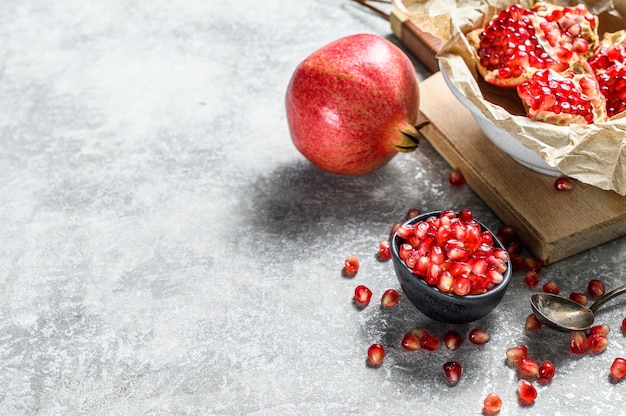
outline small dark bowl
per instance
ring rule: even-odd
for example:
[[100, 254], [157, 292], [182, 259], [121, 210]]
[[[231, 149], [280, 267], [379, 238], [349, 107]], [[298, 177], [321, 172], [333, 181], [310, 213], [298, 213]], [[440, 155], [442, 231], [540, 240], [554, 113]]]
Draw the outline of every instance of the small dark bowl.
[[[507, 267], [503, 281], [494, 288], [482, 294], [461, 296], [442, 292], [435, 287], [431, 286], [420, 277], [415, 275], [399, 256], [398, 250], [403, 241], [395, 232], [392, 237], [391, 242], [392, 260], [398, 280], [404, 293], [417, 309], [427, 316], [435, 320], [446, 323], [455, 324], [468, 323], [479, 319], [490, 313], [501, 301], [511, 280], [512, 268], [510, 259], [507, 263]], [[422, 214], [409, 220], [405, 224], [418, 222], [433, 216], [439, 216], [440, 212]], [[492, 231], [477, 220], [483, 230], [487, 230], [493, 235], [494, 247], [505, 248]]]

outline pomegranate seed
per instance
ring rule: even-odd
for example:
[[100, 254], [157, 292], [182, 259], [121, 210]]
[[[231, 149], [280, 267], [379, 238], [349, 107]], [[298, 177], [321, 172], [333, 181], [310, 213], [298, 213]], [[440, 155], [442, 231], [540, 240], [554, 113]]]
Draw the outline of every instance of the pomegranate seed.
[[358, 257], [353, 255], [348, 258], [344, 261], [344, 272], [345, 276], [350, 277], [354, 277], [357, 273], [359, 269], [359, 261]]
[[462, 373], [462, 367], [460, 363], [455, 361], [451, 361], [443, 364], [443, 368], [445, 377], [449, 385], [456, 385], [460, 380]]
[[367, 355], [367, 359], [369, 364], [374, 367], [379, 367], [383, 363], [385, 356], [385, 351], [384, 347], [380, 344], [372, 344], [368, 349]]
[[610, 374], [614, 381], [618, 381], [622, 379], [626, 374], [626, 359], [617, 357], [613, 362], [610, 368]]
[[517, 346], [508, 348], [506, 351], [507, 361], [508, 365], [517, 366], [523, 357], [528, 357], [528, 350], [526, 346], [522, 344]]
[[421, 340], [425, 335], [429, 335], [430, 333], [428, 329], [424, 328], [415, 328], [411, 330], [411, 334], [412, 334]]
[[499, 228], [497, 233], [497, 237], [505, 246], [508, 244], [517, 240], [517, 234], [514, 227], [511, 225], [504, 225]]
[[460, 210], [458, 216], [462, 223], [468, 223], [474, 220], [472, 211], [469, 209], [465, 208]]
[[528, 288], [534, 288], [539, 284], [540, 280], [539, 276], [537, 272], [533, 270], [531, 270], [524, 273], [523, 281]]
[[531, 313], [527, 318], [525, 322], [525, 329], [528, 331], [535, 331], [541, 329], [542, 325], [541, 321], [540, 321], [534, 313]]
[[600, 353], [605, 351], [608, 345], [608, 339], [605, 335], [599, 334], [594, 334], [589, 336], [587, 340], [588, 342], [589, 350], [594, 353]]
[[422, 349], [423, 348], [426, 350], [430, 351], [434, 351], [440, 348], [441, 342], [436, 336], [429, 334], [431, 333], [425, 333], [420, 339]]
[[367, 287], [363, 285], [360, 285], [355, 288], [354, 297], [354, 301], [358, 307], [364, 307], [368, 305], [371, 299], [372, 295], [371, 290]]
[[393, 306], [398, 302], [399, 296], [398, 292], [394, 289], [389, 289], [384, 292], [382, 297], [381, 300], [381, 305], [384, 307], [389, 307]]
[[381, 261], [387, 261], [391, 259], [391, 255], [390, 242], [389, 240], [381, 240], [380, 242], [379, 240], [378, 255], [378, 259]]
[[625, 317], [622, 321], [621, 326], [622, 332], [626, 333], [626, 319]]
[[554, 186], [557, 191], [564, 192], [571, 191], [574, 187], [574, 185], [572, 181], [567, 177], [558, 177], [554, 182]]
[[453, 169], [450, 173], [448, 178], [449, 184], [453, 187], [457, 187], [461, 186], [465, 183], [465, 179], [462, 173], [456, 169]]
[[468, 336], [469, 340], [472, 344], [479, 345], [483, 345], [489, 342], [490, 338], [490, 337], [489, 333], [485, 330], [480, 328], [475, 328], [470, 331]]
[[592, 298], [596, 299], [604, 295], [605, 293], [605, 289], [602, 281], [598, 279], [593, 279], [588, 282], [588, 293]]
[[421, 211], [419, 209], [415, 208], [409, 208], [405, 216], [405, 221], [407, 221], [420, 215], [421, 215]]
[[598, 334], [606, 336], [608, 335], [610, 331], [610, 327], [608, 325], [604, 324], [600, 324], [594, 326], [589, 329], [589, 336], [593, 335]]
[[538, 274], [541, 270], [543, 265], [542, 261], [533, 257], [526, 257], [528, 258], [524, 258], [524, 267], [525, 271], [530, 271], [532, 270], [537, 272]]
[[554, 294], [557, 295], [560, 293], [560, 289], [558, 285], [555, 281], [551, 280], [544, 284], [542, 290], [546, 293]]
[[584, 293], [578, 292], [573, 292], [569, 294], [569, 299], [580, 304], [584, 306], [586, 306], [588, 302], [588, 298], [587, 297]]
[[549, 360], [545, 360], [538, 368], [538, 381], [542, 384], [548, 384], [552, 379], [555, 375], [555, 367], [553, 363]]
[[457, 332], [453, 330], [450, 330], [445, 333], [444, 338], [444, 343], [449, 350], [453, 351], [457, 349], [458, 349], [461, 344], [463, 339], [461, 335]]
[[513, 270], [519, 270], [522, 268], [524, 261], [523, 257], [519, 254], [513, 253], [511, 253], [510, 256], [511, 261]]
[[389, 238], [390, 240], [393, 236], [393, 235], [398, 229], [402, 224], [402, 222], [400, 221], [396, 221], [392, 226], [392, 227], [389, 234]]
[[538, 376], [539, 370], [539, 366], [537, 362], [533, 359], [527, 356], [523, 356], [520, 360], [518, 364], [518, 375], [520, 378], [533, 379]]
[[533, 404], [537, 396], [537, 392], [534, 386], [528, 381], [524, 379], [520, 379], [518, 382], [517, 391], [519, 400], [522, 405], [528, 405]]
[[570, 348], [573, 353], [578, 355], [586, 352], [589, 349], [587, 337], [583, 331], [572, 331], [570, 334]]
[[408, 351], [417, 351], [421, 349], [421, 345], [420, 341], [417, 336], [416, 336], [410, 332], [404, 335], [403, 338], [401, 342], [402, 348]]
[[506, 249], [509, 254], [521, 254], [522, 250], [522, 245], [520, 241], [516, 240], [515, 240], [506, 244]]
[[470, 292], [471, 288], [471, 283], [470, 279], [462, 276], [458, 276], [454, 278], [452, 287], [455, 294], [461, 296], [465, 296]]
[[489, 416], [495, 415], [501, 410], [502, 406], [502, 401], [500, 397], [497, 393], [493, 392], [488, 394], [484, 400], [483, 405], [483, 409], [485, 414]]

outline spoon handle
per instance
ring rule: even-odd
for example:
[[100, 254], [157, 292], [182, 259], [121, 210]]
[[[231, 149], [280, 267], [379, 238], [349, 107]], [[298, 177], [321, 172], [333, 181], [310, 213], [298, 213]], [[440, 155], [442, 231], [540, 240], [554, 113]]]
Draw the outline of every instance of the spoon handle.
[[592, 304], [589, 308], [594, 313], [603, 305], [610, 300], [626, 292], [626, 286], [622, 286], [607, 293]]

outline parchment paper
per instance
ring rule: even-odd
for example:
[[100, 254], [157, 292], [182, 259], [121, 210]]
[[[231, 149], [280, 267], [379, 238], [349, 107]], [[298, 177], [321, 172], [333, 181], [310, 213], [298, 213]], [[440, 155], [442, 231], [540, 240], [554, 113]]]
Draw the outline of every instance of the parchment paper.
[[[394, 6], [407, 15], [409, 19], [423, 30], [441, 38], [444, 43], [437, 57], [456, 87], [472, 101], [492, 122], [508, 131], [523, 144], [537, 153], [550, 165], [558, 168], [563, 174], [605, 190], [611, 190], [626, 196], [626, 117], [618, 116], [607, 122], [585, 125], [557, 126], [528, 119], [514, 90], [495, 87], [484, 82], [476, 70], [472, 51], [464, 34], [473, 29], [484, 26], [494, 15], [514, 2], [501, 0], [482, 1], [478, 0], [394, 0]], [[626, 28], [626, 21], [608, 1], [586, 1], [589, 10], [600, 17], [600, 38], [604, 32]], [[575, 5], [580, 2], [555, 0], [551, 3], [562, 5]], [[535, 1], [519, 1], [524, 7], [531, 7]]]

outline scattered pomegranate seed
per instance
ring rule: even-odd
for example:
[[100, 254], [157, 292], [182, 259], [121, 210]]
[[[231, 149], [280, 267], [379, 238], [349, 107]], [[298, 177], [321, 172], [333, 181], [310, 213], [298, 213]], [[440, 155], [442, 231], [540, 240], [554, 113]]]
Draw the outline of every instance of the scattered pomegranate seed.
[[510, 256], [511, 261], [513, 270], [520, 270], [522, 267], [524, 262], [524, 258], [519, 254], [515, 253], [511, 253]]
[[390, 260], [392, 256], [391, 257], [390, 241], [388, 240], [381, 240], [380, 242], [379, 240], [378, 259], [381, 261], [386, 261]]
[[483, 345], [489, 342], [490, 338], [490, 337], [489, 333], [485, 330], [480, 328], [475, 328], [470, 331], [468, 336], [469, 340], [472, 344], [479, 345]]
[[525, 329], [528, 331], [535, 331], [541, 329], [542, 325], [541, 321], [540, 321], [534, 313], [531, 313], [527, 318], [525, 322]]
[[508, 364], [516, 367], [518, 365], [522, 358], [528, 356], [528, 350], [526, 346], [522, 344], [517, 346], [508, 348], [506, 351], [507, 361]]
[[539, 284], [540, 280], [539, 276], [537, 272], [533, 270], [531, 270], [524, 273], [523, 281], [528, 288], [534, 288]]
[[626, 374], [626, 359], [617, 357], [613, 362], [610, 368], [610, 374], [612, 378], [616, 381], [618, 381], [622, 379]]
[[497, 237], [505, 246], [512, 242], [517, 240], [517, 234], [515, 228], [511, 225], [505, 224], [499, 228], [497, 233]]
[[543, 266], [543, 262], [540, 260], [536, 258], [532, 257], [526, 257], [528, 258], [524, 258], [524, 267], [525, 271], [535, 270], [538, 274], [540, 272]]
[[626, 319], [625, 317], [622, 321], [621, 326], [622, 332], [626, 333]]
[[560, 289], [558, 285], [555, 281], [551, 280], [549, 281], [543, 285], [542, 290], [546, 293], [554, 294], [557, 295], [560, 293]]
[[574, 186], [574, 183], [567, 177], [563, 176], [558, 178], [554, 181], [554, 186], [556, 190], [561, 192], [565, 192], [573, 190]]
[[421, 215], [421, 211], [419, 209], [415, 208], [409, 208], [405, 216], [405, 221], [407, 221], [420, 215]]
[[421, 340], [423, 336], [430, 334], [429, 330], [425, 328], [420, 327], [418, 328], [413, 328], [410, 332], [419, 339]]
[[600, 353], [605, 351], [608, 345], [608, 339], [605, 335], [597, 333], [589, 336], [587, 340], [588, 344], [589, 350], [594, 353]]
[[368, 305], [371, 299], [372, 295], [371, 290], [367, 287], [363, 285], [360, 285], [355, 288], [354, 300], [357, 306], [364, 307]]
[[510, 254], [521, 254], [522, 250], [522, 245], [520, 241], [518, 240], [514, 240], [509, 242], [506, 244], [506, 249], [509, 253]]
[[353, 255], [348, 258], [344, 261], [344, 272], [345, 276], [350, 277], [354, 277], [357, 273], [359, 269], [359, 261], [358, 257]]
[[462, 373], [462, 367], [460, 363], [455, 361], [451, 361], [443, 364], [443, 368], [445, 377], [449, 385], [456, 385], [460, 380]]
[[588, 300], [587, 296], [583, 293], [579, 292], [573, 292], [569, 294], [569, 299], [582, 305], [585, 306], [588, 304]]
[[398, 303], [399, 296], [398, 292], [394, 289], [389, 289], [384, 292], [382, 297], [381, 300], [381, 305], [384, 307], [389, 307], [393, 306]]
[[570, 334], [570, 348], [573, 353], [578, 355], [586, 352], [589, 349], [587, 337], [583, 331], [572, 331]]
[[421, 344], [419, 338], [410, 332], [405, 334], [401, 342], [402, 348], [408, 351], [417, 351], [421, 349]]
[[500, 397], [497, 393], [493, 392], [488, 394], [484, 400], [483, 404], [483, 408], [485, 415], [492, 416], [496, 414], [501, 410], [502, 406], [502, 401]]
[[368, 363], [372, 366], [376, 367], [381, 366], [383, 362], [385, 357], [385, 351], [384, 347], [380, 344], [372, 344], [368, 349], [367, 355]]
[[593, 279], [588, 282], [588, 293], [591, 297], [595, 299], [600, 297], [604, 295], [605, 294], [605, 290], [604, 285], [602, 281], [598, 279]]
[[544, 384], [548, 384], [552, 379], [555, 375], [555, 367], [553, 363], [549, 360], [545, 360], [539, 367], [538, 372], [538, 379], [539, 383]]
[[420, 339], [422, 349], [423, 348], [426, 350], [430, 351], [434, 351], [440, 348], [441, 342], [436, 336], [429, 334], [431, 333], [425, 333]]
[[533, 404], [537, 396], [537, 392], [535, 388], [529, 381], [521, 378], [518, 382], [517, 391], [519, 400], [522, 405], [528, 405]]
[[532, 379], [536, 378], [539, 372], [539, 366], [537, 362], [533, 359], [527, 356], [523, 356], [520, 360], [518, 364], [518, 376], [521, 378]]
[[598, 325], [592, 326], [589, 330], [589, 335], [592, 336], [590, 335], [600, 334], [606, 336], [608, 335], [610, 331], [610, 327], [608, 325], [604, 324], [600, 324]]
[[450, 185], [454, 187], [458, 187], [464, 184], [465, 183], [465, 179], [463, 174], [458, 170], [454, 169], [450, 172], [448, 180]]
[[459, 347], [462, 343], [463, 338], [462, 337], [459, 333], [453, 330], [450, 330], [445, 333], [444, 338], [444, 343], [449, 350], [453, 351], [459, 348]]

